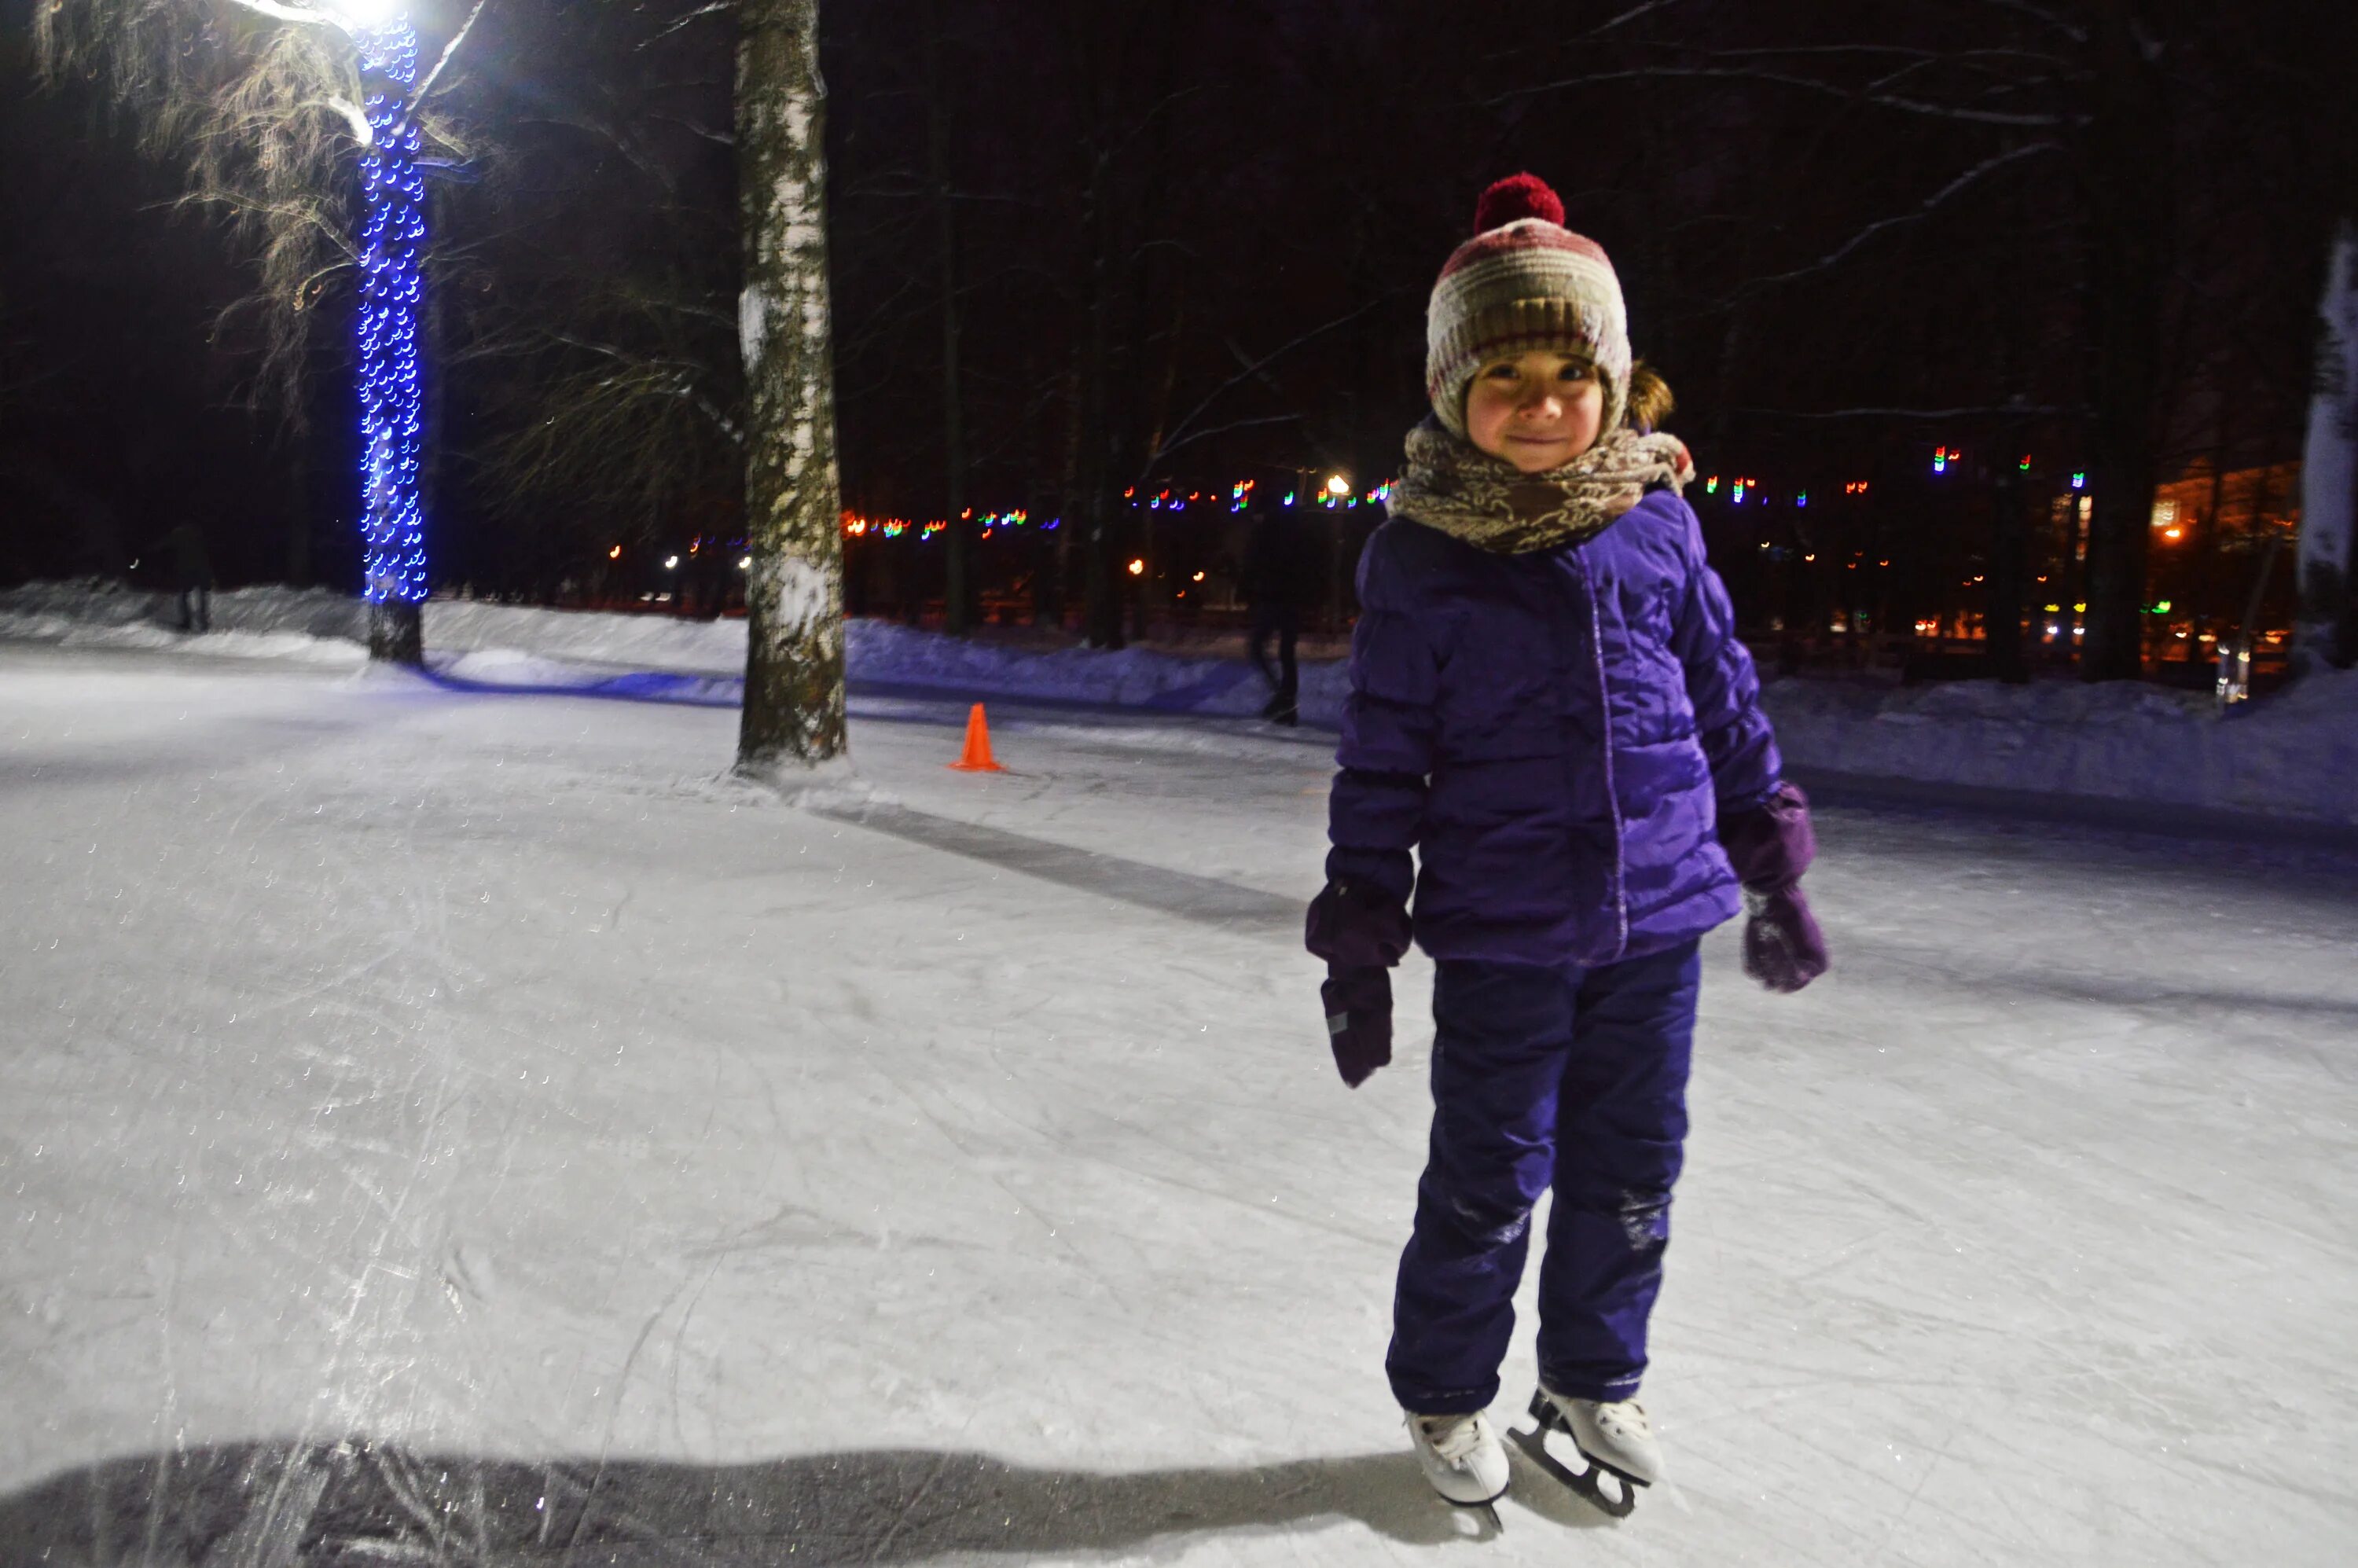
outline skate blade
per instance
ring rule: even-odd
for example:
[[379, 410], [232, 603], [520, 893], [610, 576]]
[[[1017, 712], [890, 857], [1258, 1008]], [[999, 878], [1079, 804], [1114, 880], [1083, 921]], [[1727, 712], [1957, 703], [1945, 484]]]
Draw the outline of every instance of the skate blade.
[[1483, 1521], [1488, 1528], [1487, 1534], [1478, 1530], [1473, 1539], [1484, 1539], [1503, 1533], [1503, 1523], [1495, 1505], [1508, 1495], [1508, 1488], [1503, 1487], [1489, 1498], [1468, 1501], [1462, 1501], [1442, 1495], [1441, 1498], [1455, 1515]]
[[[1648, 1484], [1601, 1462], [1580, 1447], [1570, 1430], [1536, 1394], [1530, 1412], [1535, 1424], [1529, 1432], [1511, 1427], [1506, 1435], [1525, 1455], [1560, 1485], [1612, 1519], [1626, 1519], [1635, 1508], [1637, 1489]], [[1545, 1438], [1551, 1431], [1561, 1433], [1586, 1466], [1577, 1471], [1545, 1447]]]
[[1453, 1499], [1443, 1498], [1454, 1511], [1487, 1524], [1487, 1531], [1478, 1531], [1472, 1539], [1489, 1539], [1503, 1534], [1503, 1523], [1495, 1504], [1507, 1494], [1502, 1491], [1493, 1498], [1473, 1502], [1458, 1502]]

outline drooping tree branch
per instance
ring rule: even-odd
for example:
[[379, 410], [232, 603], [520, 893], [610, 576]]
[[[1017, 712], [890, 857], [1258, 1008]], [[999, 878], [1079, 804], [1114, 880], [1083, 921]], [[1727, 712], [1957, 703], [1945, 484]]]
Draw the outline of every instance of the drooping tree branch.
[[1748, 295], [1827, 271], [1835, 266], [1877, 235], [1890, 230], [1921, 221], [1942, 208], [1952, 199], [2000, 169], [2034, 156], [2063, 150], [2061, 143], [2042, 139], [1992, 156], [1955, 177], [1913, 209], [1874, 221], [1815, 261], [1792, 269], [1755, 278], [1746, 285], [1739, 295]]

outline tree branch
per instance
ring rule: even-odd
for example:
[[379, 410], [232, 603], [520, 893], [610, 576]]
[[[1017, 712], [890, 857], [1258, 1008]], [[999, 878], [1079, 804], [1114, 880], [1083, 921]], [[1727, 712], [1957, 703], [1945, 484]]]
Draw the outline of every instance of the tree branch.
[[1147, 464], [1138, 474], [1137, 482], [1143, 482], [1170, 453], [1199, 440], [1243, 428], [1299, 421], [1303, 416], [1294, 413], [1240, 420], [1195, 432], [1178, 439], [1159, 446]]
[[1983, 124], [2044, 129], [2080, 124], [2084, 117], [2046, 114], [2007, 113], [1948, 106], [1873, 92], [1864, 92], [1814, 79], [1777, 72], [1724, 68], [1655, 66], [1592, 73], [1513, 90], [1479, 101], [1487, 107], [1497, 107], [1517, 99], [1573, 88], [1628, 81], [1650, 81], [1682, 78], [1756, 81], [1784, 86], [1920, 115]]
[[1866, 418], [1889, 418], [1931, 420], [1997, 416], [2082, 416], [2090, 411], [2083, 406], [2030, 405], [2023, 402], [1999, 405], [1934, 409], [1918, 409], [1897, 407], [1866, 407], [1823, 411], [1804, 411], [1754, 407], [1731, 408], [1727, 412], [1733, 416], [1812, 420]]
[[636, 50], [643, 51], [706, 16], [728, 12], [734, 8], [734, 0], [708, 0], [708, 3], [676, 18], [650, 37], [635, 46]]
[[1218, 385], [1173, 427], [1172, 438], [1160, 443], [1150, 452], [1133, 482], [1142, 482], [1165, 454], [1199, 438], [1194, 435], [1182, 436], [1203, 414], [1235, 387], [1254, 377], [1281, 356], [1390, 302], [1400, 291], [1396, 288], [1379, 294], [1358, 308], [1300, 335], [1260, 357]]
[[1830, 269], [1877, 235], [1891, 228], [1920, 221], [1985, 177], [2020, 159], [2038, 153], [2061, 150], [2061, 143], [2039, 140], [1993, 157], [1955, 178], [1913, 210], [1871, 222], [1836, 248], [1804, 266], [1752, 280], [1738, 291], [1737, 297], [1747, 297], [1755, 293]]
[[409, 94], [402, 117], [405, 124], [431, 93], [443, 72], [471, 33], [488, 4], [488, 0], [476, 0], [465, 21], [448, 42], [427, 76]]

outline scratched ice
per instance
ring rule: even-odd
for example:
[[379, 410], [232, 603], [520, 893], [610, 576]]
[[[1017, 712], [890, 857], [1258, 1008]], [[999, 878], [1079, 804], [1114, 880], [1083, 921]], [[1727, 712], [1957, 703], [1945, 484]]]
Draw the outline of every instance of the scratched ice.
[[[1332, 1079], [1297, 926], [1320, 864], [1325, 741], [1212, 720], [992, 706], [1001, 776], [954, 774], [961, 702], [855, 699], [853, 741], [863, 773], [898, 799], [860, 822], [719, 784], [736, 730], [726, 708], [453, 690], [305, 661], [12, 644], [0, 662], [0, 1562], [936, 1562], [1367, 1564], [1437, 1560], [1472, 1526], [1423, 1492], [1380, 1379], [1390, 1282], [1422, 1154], [1429, 965], [1404, 971], [1402, 1061], [1355, 1095]], [[2350, 859], [1854, 808], [1826, 812], [1815, 889], [1840, 968], [1795, 1000], [1747, 988], [1725, 932], [1710, 942], [1691, 1143], [1647, 1394], [1680, 1485], [1615, 1527], [1524, 1473], [1486, 1563], [2339, 1563], [2358, 1537], [2357, 1193], [2358, 885]], [[1501, 1415], [1532, 1376], [1524, 1318]]]

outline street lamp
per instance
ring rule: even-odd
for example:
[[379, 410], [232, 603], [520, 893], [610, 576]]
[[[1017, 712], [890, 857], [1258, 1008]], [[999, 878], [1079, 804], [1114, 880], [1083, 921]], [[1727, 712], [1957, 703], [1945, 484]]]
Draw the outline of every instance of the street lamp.
[[1330, 476], [1325, 482], [1325, 491], [1331, 496], [1338, 498], [1346, 496], [1350, 492], [1349, 483], [1346, 477], [1338, 473]]

